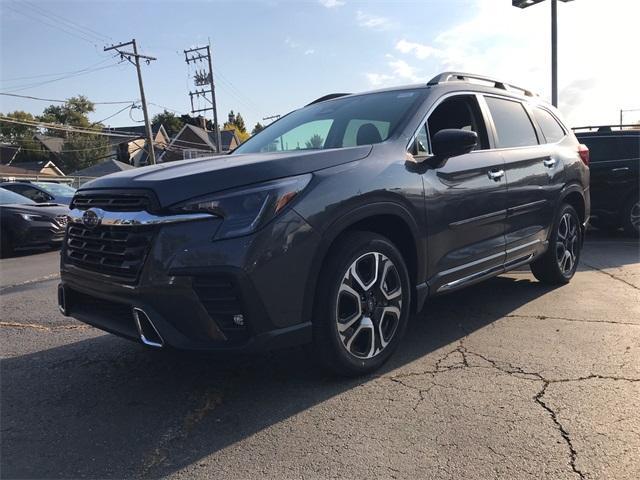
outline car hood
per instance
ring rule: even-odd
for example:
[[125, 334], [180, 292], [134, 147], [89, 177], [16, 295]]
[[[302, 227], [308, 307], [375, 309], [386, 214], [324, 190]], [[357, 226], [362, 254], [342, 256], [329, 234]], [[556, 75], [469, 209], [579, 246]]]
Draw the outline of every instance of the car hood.
[[79, 192], [98, 189], [149, 189], [154, 191], [163, 207], [191, 198], [227, 189], [269, 180], [307, 173], [365, 158], [371, 153], [372, 145], [327, 150], [280, 152], [248, 154], [235, 154], [177, 161], [122, 171], [93, 180], [83, 185]]
[[12, 211], [18, 213], [28, 213], [42, 215], [54, 218], [59, 215], [69, 215], [69, 210], [66, 206], [62, 205], [46, 203], [47, 204], [6, 204], [0, 205], [0, 210], [5, 211]]

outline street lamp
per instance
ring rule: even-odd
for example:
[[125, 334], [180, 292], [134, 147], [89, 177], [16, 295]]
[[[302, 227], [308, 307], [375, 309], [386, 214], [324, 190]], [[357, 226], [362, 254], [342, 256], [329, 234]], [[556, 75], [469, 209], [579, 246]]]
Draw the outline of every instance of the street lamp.
[[[552, 56], [551, 63], [552, 85], [552, 104], [557, 107], [558, 100], [557, 87], [557, 0], [551, 0], [551, 42]], [[539, 3], [545, 0], [512, 0], [512, 6], [524, 9]], [[573, 0], [559, 0], [566, 3]]]

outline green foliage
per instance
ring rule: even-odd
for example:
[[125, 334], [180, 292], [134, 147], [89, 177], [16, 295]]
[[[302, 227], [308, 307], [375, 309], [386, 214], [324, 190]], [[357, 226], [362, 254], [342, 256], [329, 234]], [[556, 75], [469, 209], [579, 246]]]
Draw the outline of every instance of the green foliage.
[[68, 174], [93, 165], [103, 160], [109, 156], [110, 151], [107, 137], [101, 136], [82, 134], [69, 134], [65, 141], [62, 153], [57, 164], [64, 172]]
[[257, 134], [265, 128], [266, 127], [259, 122], [257, 122], [254, 127], [251, 133], [253, 135]]
[[152, 118], [152, 127], [158, 127], [162, 124], [170, 138], [174, 136], [183, 128], [185, 122], [182, 117], [180, 117], [171, 112], [164, 110], [163, 112], [156, 115]]
[[94, 126], [88, 119], [88, 114], [94, 112], [96, 106], [83, 95], [78, 96], [69, 98], [64, 105], [51, 105], [43, 110], [43, 114], [39, 116], [39, 120], [50, 123], [57, 123], [65, 125], [87, 128]]
[[235, 114], [233, 110], [231, 110], [228, 116], [228, 121], [224, 123], [223, 128], [225, 130], [235, 129], [238, 133], [246, 134], [248, 139], [248, 132], [247, 132], [244, 120], [240, 113]]
[[309, 140], [305, 142], [307, 150], [308, 149], [321, 149], [323, 146], [324, 142], [324, 138], [319, 135], [316, 132]]

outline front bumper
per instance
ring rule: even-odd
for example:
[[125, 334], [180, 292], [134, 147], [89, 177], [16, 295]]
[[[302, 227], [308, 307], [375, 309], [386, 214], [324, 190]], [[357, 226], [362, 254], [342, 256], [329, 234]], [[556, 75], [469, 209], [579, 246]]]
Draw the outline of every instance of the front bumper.
[[18, 250], [35, 248], [50, 245], [58, 245], [63, 242], [65, 229], [53, 222], [34, 221], [29, 223], [25, 221], [16, 228], [12, 234], [13, 237], [14, 249]]
[[66, 257], [67, 244], [63, 248], [61, 259], [60, 307], [65, 314], [114, 334], [140, 341], [141, 336], [133, 315], [133, 308], [143, 310], [165, 345], [180, 349], [205, 350], [261, 350], [308, 342], [311, 338], [311, 324], [302, 314], [307, 296], [306, 287], [312, 259], [319, 242], [319, 236], [294, 210], [290, 209], [258, 232], [249, 236], [226, 240], [212, 241], [221, 220], [214, 218], [157, 226], [140, 274], [135, 282], [123, 282], [115, 277], [81, 268]]

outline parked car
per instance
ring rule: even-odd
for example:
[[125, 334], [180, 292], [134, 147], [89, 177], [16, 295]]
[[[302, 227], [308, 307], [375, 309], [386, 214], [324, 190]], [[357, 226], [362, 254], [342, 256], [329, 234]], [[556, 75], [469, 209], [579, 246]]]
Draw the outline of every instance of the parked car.
[[592, 225], [602, 229], [617, 229], [622, 227], [628, 235], [640, 236], [640, 129], [631, 130], [607, 125], [608, 126], [582, 127], [574, 129], [577, 138], [590, 149], [590, 158], [592, 211]]
[[59, 246], [63, 240], [69, 209], [65, 206], [54, 204], [37, 203], [25, 197], [4, 188], [0, 188], [0, 246], [3, 257], [11, 254], [15, 251], [47, 246]]
[[53, 203], [69, 205], [76, 189], [64, 184], [52, 182], [27, 182], [17, 181], [15, 182], [6, 182], [0, 183], [1, 187], [19, 194], [28, 198], [37, 203]]
[[78, 189], [71, 205], [70, 223], [62, 255], [58, 301], [61, 312], [108, 331], [156, 347], [210, 350], [254, 350], [313, 342], [319, 359], [342, 375], [358, 375], [377, 369], [397, 347], [412, 311], [421, 310], [428, 296], [450, 292], [529, 263], [535, 277], [546, 284], [567, 284], [576, 271], [590, 209], [588, 153], [553, 108], [526, 90], [484, 77], [445, 72], [425, 84], [357, 94], [329, 94], [279, 119], [226, 156], [189, 160], [125, 171], [91, 181]]

